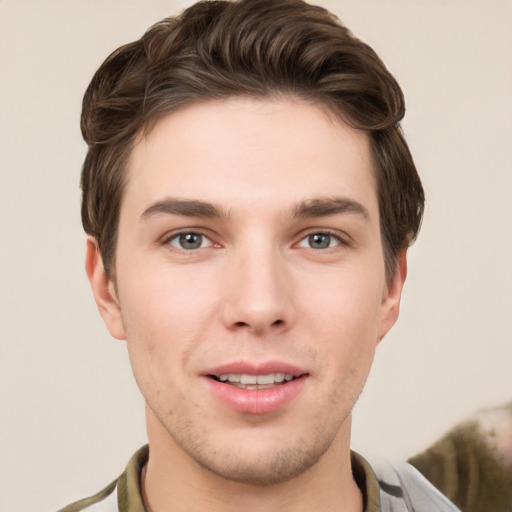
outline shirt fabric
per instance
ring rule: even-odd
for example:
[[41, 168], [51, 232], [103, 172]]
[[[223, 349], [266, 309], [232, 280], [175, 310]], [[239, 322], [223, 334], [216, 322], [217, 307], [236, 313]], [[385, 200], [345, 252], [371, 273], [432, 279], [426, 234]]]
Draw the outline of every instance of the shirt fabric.
[[[352, 451], [351, 460], [354, 478], [363, 495], [363, 512], [459, 512], [459, 510], [417, 471], [410, 464], [404, 463], [398, 466], [392, 466], [388, 464], [381, 464], [377, 469], [373, 468], [363, 457]], [[143, 502], [140, 480], [142, 470], [148, 459], [149, 449], [147, 445], [136, 452], [119, 478], [95, 495], [81, 500], [63, 508], [58, 512], [146, 512]]]

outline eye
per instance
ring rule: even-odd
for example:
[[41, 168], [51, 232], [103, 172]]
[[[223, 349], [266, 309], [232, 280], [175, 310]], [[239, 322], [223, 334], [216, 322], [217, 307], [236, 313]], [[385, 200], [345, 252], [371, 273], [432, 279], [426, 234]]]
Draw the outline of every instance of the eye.
[[299, 247], [303, 247], [315, 249], [319, 250], [331, 248], [340, 245], [340, 241], [339, 238], [333, 235], [326, 233], [318, 232], [320, 233], [313, 233], [307, 236], [300, 241]]
[[190, 251], [212, 246], [212, 241], [202, 234], [193, 232], [184, 232], [173, 236], [168, 240], [168, 244], [179, 249]]

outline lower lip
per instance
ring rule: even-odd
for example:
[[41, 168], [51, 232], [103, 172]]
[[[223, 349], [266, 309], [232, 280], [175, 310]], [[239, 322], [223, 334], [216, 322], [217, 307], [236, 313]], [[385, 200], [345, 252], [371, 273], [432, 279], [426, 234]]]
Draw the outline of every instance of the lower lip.
[[249, 390], [240, 388], [206, 377], [210, 389], [219, 400], [232, 409], [239, 412], [254, 414], [260, 414], [269, 413], [282, 408], [291, 402], [300, 392], [303, 388], [307, 378], [305, 375], [301, 377], [286, 383], [277, 385], [271, 388]]

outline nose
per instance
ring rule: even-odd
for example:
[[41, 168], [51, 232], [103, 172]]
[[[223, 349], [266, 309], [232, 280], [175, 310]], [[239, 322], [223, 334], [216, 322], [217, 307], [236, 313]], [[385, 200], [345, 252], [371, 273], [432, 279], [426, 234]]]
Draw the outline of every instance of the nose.
[[285, 331], [294, 322], [295, 312], [293, 301], [292, 284], [284, 257], [280, 255], [278, 251], [269, 248], [265, 250], [249, 251], [237, 255], [235, 261], [231, 260], [227, 270], [228, 275], [225, 280], [225, 289], [223, 309], [223, 320], [226, 327], [230, 330], [247, 331], [258, 336]]

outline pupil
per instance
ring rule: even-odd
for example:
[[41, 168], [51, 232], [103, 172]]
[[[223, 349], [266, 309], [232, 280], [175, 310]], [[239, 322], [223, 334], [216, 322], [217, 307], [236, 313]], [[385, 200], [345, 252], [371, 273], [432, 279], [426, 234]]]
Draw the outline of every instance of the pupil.
[[328, 248], [330, 244], [330, 235], [318, 233], [318, 234], [311, 235], [309, 238], [309, 242], [311, 247], [321, 249]]
[[188, 233], [180, 235], [179, 240], [181, 246], [185, 249], [195, 249], [200, 248], [202, 241], [202, 235], [194, 233]]

